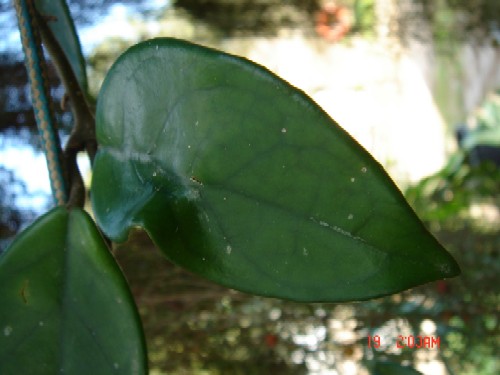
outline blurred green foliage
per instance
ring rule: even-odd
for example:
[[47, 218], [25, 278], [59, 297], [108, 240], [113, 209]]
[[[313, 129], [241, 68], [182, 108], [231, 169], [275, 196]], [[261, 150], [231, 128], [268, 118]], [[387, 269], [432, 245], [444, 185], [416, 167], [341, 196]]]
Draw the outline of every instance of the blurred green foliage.
[[[450, 157], [448, 163], [441, 171], [434, 175], [426, 178], [408, 190], [406, 195], [416, 210], [425, 221], [438, 226], [453, 227], [464, 224], [464, 220], [473, 223], [474, 209], [477, 213], [478, 207], [488, 206], [493, 215], [500, 205], [500, 91], [490, 95], [470, 121], [471, 126], [464, 125], [457, 129], [459, 141], [458, 149]], [[489, 223], [483, 220], [479, 225], [484, 229], [490, 226], [497, 227], [497, 222]]]
[[[500, 14], [500, 2], [496, 0], [411, 0], [400, 3], [402, 12], [400, 20], [404, 26], [417, 20], [426, 22], [431, 28], [431, 34], [435, 42], [454, 43], [461, 41], [470, 40], [482, 41], [486, 39], [495, 38], [495, 33], [498, 33]], [[425, 33], [429, 30], [425, 27], [419, 30], [412, 27], [410, 35], [415, 36], [426, 37]]]
[[500, 369], [500, 290], [499, 286], [500, 264], [500, 173], [498, 161], [500, 150], [496, 138], [500, 133], [500, 97], [497, 93], [490, 96], [469, 122], [473, 125], [462, 136], [459, 149], [451, 156], [448, 164], [443, 170], [408, 189], [405, 194], [419, 215], [429, 226], [447, 248], [455, 255], [463, 270], [461, 278], [437, 286], [446, 294], [446, 308], [439, 323], [448, 345], [442, 349], [443, 359], [449, 363], [449, 371], [453, 374], [496, 374]]
[[376, 22], [375, 11], [375, 0], [351, 0], [350, 5], [353, 11], [354, 20], [353, 31], [360, 33], [364, 35], [369, 35], [373, 34]]

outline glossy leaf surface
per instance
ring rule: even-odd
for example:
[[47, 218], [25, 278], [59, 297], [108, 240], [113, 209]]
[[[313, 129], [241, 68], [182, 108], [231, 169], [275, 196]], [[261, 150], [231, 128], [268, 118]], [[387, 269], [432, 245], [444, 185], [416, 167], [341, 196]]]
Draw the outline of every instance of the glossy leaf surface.
[[80, 210], [69, 211], [61, 207], [53, 210], [41, 218], [18, 237], [0, 258], [0, 374], [135, 374], [146, 373], [146, 354], [140, 321], [125, 279], [88, 215]]
[[113, 240], [125, 240], [130, 226], [142, 226], [170, 259], [196, 273], [233, 288], [257, 294], [306, 301], [336, 301], [364, 299], [392, 293], [432, 280], [458, 275], [459, 268], [453, 259], [426, 230], [380, 165], [354, 140], [304, 94], [262, 67], [241, 58], [173, 39], [156, 39], [132, 47], [112, 67], [102, 87], [97, 106], [97, 131], [100, 149], [95, 161], [92, 191], [93, 207], [99, 225]]
[[35, 0], [35, 4], [37, 9], [42, 16], [46, 17], [47, 23], [56, 39], [59, 43], [63, 50], [83, 91], [87, 93], [88, 87], [85, 63], [81, 49], [80, 43], [73, 20], [65, 0]]

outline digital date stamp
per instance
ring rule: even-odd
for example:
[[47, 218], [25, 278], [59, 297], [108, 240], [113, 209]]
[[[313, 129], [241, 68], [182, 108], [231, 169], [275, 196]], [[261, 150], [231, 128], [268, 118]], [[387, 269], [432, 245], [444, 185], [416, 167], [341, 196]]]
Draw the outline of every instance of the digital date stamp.
[[[440, 349], [440, 336], [414, 335], [399, 335], [396, 337], [395, 344], [396, 348], [401, 349], [407, 348], [414, 349], [414, 348], [419, 349], [423, 348], [428, 349]], [[367, 338], [367, 344], [369, 348], [379, 349], [383, 344], [379, 335], [370, 336], [370, 334]]]

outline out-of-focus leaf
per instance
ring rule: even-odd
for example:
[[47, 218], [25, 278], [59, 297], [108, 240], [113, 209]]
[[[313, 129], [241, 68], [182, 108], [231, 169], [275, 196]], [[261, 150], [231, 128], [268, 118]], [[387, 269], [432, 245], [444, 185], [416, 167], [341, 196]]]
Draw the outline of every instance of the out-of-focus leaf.
[[85, 61], [82, 54], [80, 42], [77, 34], [73, 20], [65, 0], [35, 0], [35, 5], [38, 11], [47, 19], [47, 23], [55, 37], [59, 43], [72, 67], [74, 73], [79, 83], [81, 88], [84, 92], [88, 92], [88, 86]]
[[390, 362], [386, 362], [378, 361], [375, 365], [374, 372], [373, 370], [372, 375], [422, 375], [422, 373], [412, 368], [407, 366], [403, 366], [397, 363]]
[[482, 128], [471, 132], [464, 140], [463, 146], [467, 151], [479, 145], [495, 146], [500, 147], [500, 125], [492, 128]]
[[92, 221], [86, 213], [78, 209], [69, 212], [60, 206], [42, 217], [16, 239], [0, 258], [0, 374], [139, 374], [146, 373], [146, 352], [140, 321], [127, 283]]
[[257, 294], [306, 301], [338, 301], [364, 299], [393, 293], [429, 281], [458, 275], [459, 268], [455, 261], [427, 231], [381, 166], [354, 140], [303, 93], [262, 67], [247, 60], [174, 39], [158, 39], [142, 43], [128, 50], [110, 70], [99, 95], [97, 113], [97, 131], [100, 149], [95, 161], [92, 191], [93, 208], [98, 222], [111, 239], [124, 241], [131, 226], [142, 226], [170, 259], [194, 272], [233, 288]]

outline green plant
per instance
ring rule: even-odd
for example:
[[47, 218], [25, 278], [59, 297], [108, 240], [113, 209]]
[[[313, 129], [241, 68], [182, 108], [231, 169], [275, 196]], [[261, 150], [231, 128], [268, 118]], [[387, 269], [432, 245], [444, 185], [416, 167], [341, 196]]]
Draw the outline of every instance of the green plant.
[[[110, 69], [98, 97], [95, 119], [87, 98], [85, 71], [78, 41], [65, 1], [37, 1], [15, 1], [21, 30], [35, 111], [46, 152], [54, 195], [57, 205], [20, 235], [0, 258], [0, 373], [145, 373], [148, 367], [141, 325], [130, 291], [99, 230], [113, 241], [125, 241], [131, 227], [141, 226], [171, 261], [222, 285], [256, 294], [307, 302], [335, 302], [361, 300], [391, 294], [430, 281], [458, 275], [460, 271], [456, 262], [425, 228], [381, 166], [306, 95], [262, 67], [244, 59], [179, 40], [164, 38], [143, 42], [127, 50]], [[43, 84], [43, 53], [36, 33], [40, 33], [66, 87], [74, 117], [74, 128], [64, 151], [60, 148], [56, 127], [50, 115], [50, 101]], [[96, 222], [83, 210], [85, 194], [76, 163], [76, 152], [86, 150], [93, 164], [91, 199]], [[394, 370], [394, 365], [377, 365], [378, 374]]]
[[471, 122], [475, 125], [471, 128], [463, 126], [456, 131], [460, 132], [459, 148], [450, 157], [446, 166], [435, 174], [427, 177], [407, 190], [406, 195], [408, 199], [419, 213], [424, 221], [450, 225], [462, 222], [473, 204], [478, 203], [487, 203], [498, 207], [498, 199], [500, 174], [497, 163], [500, 141], [500, 92], [491, 94], [479, 108]]
[[351, 5], [353, 10], [354, 18], [354, 22], [353, 29], [358, 32], [368, 34], [374, 34], [375, 22], [375, 12], [374, 8], [375, 4], [374, 0], [353, 0]]

